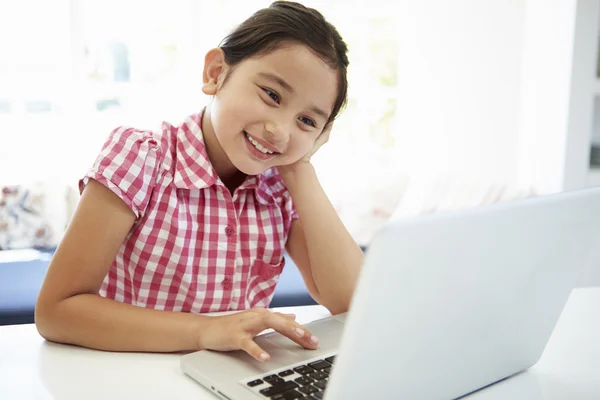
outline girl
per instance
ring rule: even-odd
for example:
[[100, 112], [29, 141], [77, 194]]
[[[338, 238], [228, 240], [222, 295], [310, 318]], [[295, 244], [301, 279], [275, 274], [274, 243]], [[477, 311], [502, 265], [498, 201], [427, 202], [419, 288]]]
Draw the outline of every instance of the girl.
[[[347, 311], [358, 275], [363, 253], [342, 224], [319, 183], [309, 158], [327, 140], [334, 120], [347, 99], [347, 47], [334, 27], [317, 11], [295, 3], [278, 1], [254, 14], [222, 41], [221, 46], [206, 53], [203, 75], [203, 92], [212, 98], [203, 111], [186, 119], [180, 126], [163, 125], [157, 132], [118, 127], [109, 137], [93, 167], [80, 182], [81, 201], [50, 266], [36, 305], [36, 323], [39, 333], [48, 340], [113, 351], [244, 350], [261, 362], [270, 358], [252, 339], [264, 329], [272, 328], [308, 349], [315, 349], [319, 340], [296, 322], [294, 316], [274, 313], [267, 310], [282, 269], [286, 250], [297, 265], [313, 298], [335, 314]], [[224, 316], [206, 316], [199, 313], [238, 310], [242, 311]]]

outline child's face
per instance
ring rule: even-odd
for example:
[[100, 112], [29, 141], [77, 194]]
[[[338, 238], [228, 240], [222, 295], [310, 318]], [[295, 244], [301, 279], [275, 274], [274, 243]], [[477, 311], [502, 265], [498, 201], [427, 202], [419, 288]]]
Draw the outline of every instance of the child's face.
[[[257, 175], [271, 167], [295, 163], [310, 151], [328, 120], [336, 99], [338, 81], [337, 72], [303, 45], [289, 45], [260, 57], [245, 60], [238, 64], [224, 80], [229, 68], [224, 63], [221, 69], [210, 70], [210, 65], [205, 67], [205, 93], [215, 95], [210, 109], [210, 124], [222, 149], [235, 168], [248, 175]], [[212, 58], [216, 62], [222, 55], [219, 50]], [[211, 85], [209, 77], [219, 75]]]

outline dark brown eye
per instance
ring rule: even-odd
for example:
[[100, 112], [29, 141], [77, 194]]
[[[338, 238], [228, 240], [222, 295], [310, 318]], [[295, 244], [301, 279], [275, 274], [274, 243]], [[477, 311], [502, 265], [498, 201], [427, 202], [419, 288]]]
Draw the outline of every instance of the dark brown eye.
[[272, 99], [278, 104], [280, 103], [280, 98], [278, 94], [274, 92], [269, 89], [263, 88], [262, 90]]
[[305, 124], [312, 127], [316, 127], [316, 125], [314, 121], [310, 118], [306, 117], [300, 117], [299, 120]]

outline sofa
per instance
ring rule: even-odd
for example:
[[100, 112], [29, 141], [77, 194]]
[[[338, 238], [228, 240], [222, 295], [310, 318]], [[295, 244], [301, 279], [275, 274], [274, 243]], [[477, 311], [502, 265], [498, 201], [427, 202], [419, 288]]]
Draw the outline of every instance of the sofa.
[[[79, 196], [77, 189], [71, 186], [45, 182], [26, 185], [0, 186], [0, 325], [30, 323], [34, 322], [34, 308], [37, 297], [56, 246], [76, 206]], [[286, 253], [286, 264], [273, 298], [271, 306], [278, 307], [316, 304], [308, 293], [301, 276], [293, 262]]]
[[20, 324], [33, 322], [35, 303], [54, 250], [50, 249], [26, 249], [24, 250], [8, 250], [0, 251], [0, 325]]

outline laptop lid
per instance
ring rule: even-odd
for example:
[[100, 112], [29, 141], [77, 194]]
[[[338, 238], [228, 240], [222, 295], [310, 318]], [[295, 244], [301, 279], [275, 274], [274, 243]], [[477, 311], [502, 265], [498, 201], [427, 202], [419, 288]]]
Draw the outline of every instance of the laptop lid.
[[600, 188], [546, 196], [403, 220], [390, 220], [374, 238], [368, 250], [360, 279], [347, 320], [338, 357], [324, 399], [406, 398], [411, 399], [449, 399], [461, 396], [514, 374], [535, 364], [541, 355], [580, 271], [600, 235]]

